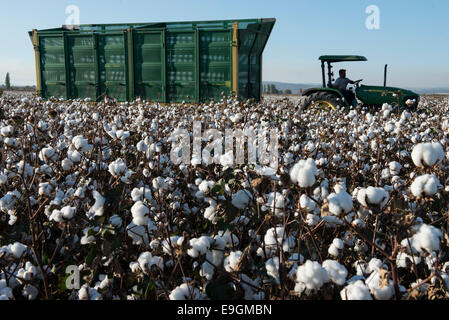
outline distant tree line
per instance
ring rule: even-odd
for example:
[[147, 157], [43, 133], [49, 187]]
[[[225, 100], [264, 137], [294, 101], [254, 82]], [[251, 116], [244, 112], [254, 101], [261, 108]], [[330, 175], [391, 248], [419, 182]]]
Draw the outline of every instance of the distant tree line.
[[9, 91], [35, 91], [37, 87], [33, 86], [15, 86], [11, 85], [11, 80], [9, 72], [7, 72], [5, 78], [4, 85], [0, 85], [0, 90]]
[[283, 94], [292, 94], [292, 91], [289, 89], [283, 90], [275, 88], [277, 87], [273, 84], [264, 84], [263, 87], [263, 93], [266, 94], [282, 95]]

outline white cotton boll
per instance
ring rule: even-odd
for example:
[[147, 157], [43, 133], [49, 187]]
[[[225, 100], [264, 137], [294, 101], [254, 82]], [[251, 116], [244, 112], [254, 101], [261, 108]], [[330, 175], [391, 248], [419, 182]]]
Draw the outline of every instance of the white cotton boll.
[[[423, 253], [430, 253], [440, 250], [440, 242], [443, 237], [443, 233], [438, 229], [433, 226], [425, 224], [422, 224], [413, 226], [412, 230], [414, 235], [409, 239], [411, 247], [414, 252]], [[401, 243], [401, 247], [409, 248], [409, 242], [405, 238]]]
[[319, 173], [314, 160], [310, 158], [306, 160], [301, 160], [296, 164], [293, 167], [290, 171], [290, 177], [293, 183], [298, 185], [303, 188], [310, 187], [314, 185], [316, 181], [316, 177]]
[[320, 221], [320, 217], [314, 214], [307, 214], [305, 223], [310, 227], [313, 227], [317, 225]]
[[200, 276], [204, 277], [208, 280], [211, 281], [215, 272], [215, 268], [219, 267], [222, 263], [224, 254], [222, 250], [225, 248], [220, 246], [222, 245], [217, 243], [214, 244], [214, 248], [219, 249], [221, 250], [211, 250], [207, 251], [206, 256], [207, 261], [203, 263], [200, 270]]
[[51, 192], [53, 188], [51, 184], [47, 182], [42, 182], [44, 183], [39, 183], [39, 187], [38, 194], [41, 195], [49, 195]]
[[143, 226], [147, 224], [149, 219], [148, 215], [150, 211], [145, 205], [142, 201], [138, 201], [131, 207], [131, 211], [133, 218], [133, 223], [139, 226]]
[[283, 216], [284, 208], [287, 204], [288, 199], [284, 199], [284, 196], [280, 193], [276, 192], [276, 193], [273, 192], [268, 195], [268, 198], [266, 206], [273, 212], [276, 216], [281, 217]]
[[235, 252], [231, 252], [228, 257], [225, 258], [224, 263], [224, 267], [226, 271], [230, 272], [237, 271], [236, 267], [237, 267], [239, 263], [242, 256], [242, 252], [240, 251], [233, 251]]
[[343, 213], [348, 213], [352, 210], [353, 206], [353, 201], [351, 195], [350, 195], [344, 190], [340, 190], [336, 193], [331, 193], [327, 199], [329, 206], [329, 212], [336, 216], [340, 216]]
[[18, 258], [22, 257], [22, 255], [26, 252], [27, 246], [19, 242], [15, 242], [14, 244], [10, 245], [10, 251], [14, 256], [14, 257]]
[[189, 241], [189, 243], [191, 247], [187, 252], [188, 255], [193, 258], [197, 258], [199, 255], [203, 255], [206, 254], [210, 247], [213, 241], [210, 237], [203, 236], [199, 238], [194, 238]]
[[339, 256], [341, 252], [344, 248], [344, 244], [342, 240], [338, 238], [335, 238], [329, 247], [328, 252], [331, 255], [335, 257]]
[[239, 244], [239, 238], [233, 233], [232, 233], [228, 230], [224, 231], [219, 231], [217, 236], [215, 238], [216, 241], [224, 241], [222, 250], [226, 245], [233, 246], [238, 246]]
[[8, 191], [1, 199], [0, 197], [0, 210], [6, 213], [8, 213], [8, 211], [13, 209], [17, 201], [17, 200], [21, 198], [21, 193], [16, 190], [12, 191]]
[[129, 139], [130, 133], [131, 132], [122, 130], [117, 130], [116, 133], [116, 137], [121, 140], [122, 140], [122, 141], [127, 139], [128, 137]]
[[88, 284], [84, 284], [78, 292], [78, 299], [81, 300], [100, 300], [102, 296], [101, 295], [97, 290], [88, 286]]
[[348, 272], [345, 267], [336, 261], [334, 260], [325, 260], [322, 265], [325, 270], [326, 270], [331, 281], [338, 285], [342, 285], [346, 282], [346, 278], [348, 274]]
[[0, 174], [0, 185], [6, 184], [8, 180], [8, 176], [5, 174]]
[[86, 152], [92, 150], [93, 146], [93, 145], [88, 144], [88, 140], [83, 137], [84, 136], [78, 135], [80, 136], [77, 136], [72, 139], [72, 143], [76, 150], [83, 152]]
[[369, 262], [366, 268], [366, 273], [371, 273], [375, 271], [379, 268], [382, 268], [387, 269], [387, 267], [380, 259], [376, 258], [373, 257]]
[[94, 216], [102, 216], [104, 212], [104, 207], [105, 201], [106, 199], [97, 191], [95, 189], [92, 193], [93, 197], [95, 201], [94, 205], [91, 207], [87, 214], [88, 217], [91, 218]]
[[73, 164], [73, 161], [67, 158], [66, 158], [62, 160], [61, 165], [64, 171], [68, 171], [72, 168]]
[[189, 285], [185, 283], [177, 287], [170, 293], [169, 298], [171, 300], [198, 300], [202, 298], [202, 296], [197, 288], [195, 288], [191, 285]]
[[381, 280], [381, 274], [386, 273], [388, 270], [378, 268], [377, 270], [373, 271], [369, 277], [367, 278], [365, 282], [374, 298], [377, 300], [389, 300], [393, 297], [395, 292], [394, 289], [393, 281], [389, 279]]
[[332, 243], [329, 247], [328, 251], [329, 255], [336, 257], [339, 256], [340, 252], [338, 248]]
[[131, 177], [136, 173], [130, 170], [127, 170], [124, 176], [122, 178], [121, 176], [121, 181], [125, 183], [126, 184], [130, 184], [132, 183], [132, 179]]
[[407, 112], [408, 111], [403, 111], [403, 113], [401, 115], [401, 119], [404, 121], [409, 120], [411, 117], [411, 113]]
[[48, 161], [56, 161], [58, 158], [58, 154], [57, 154], [55, 149], [51, 147], [46, 147], [48, 148], [43, 148], [39, 153], [39, 158], [40, 160], [45, 162]]
[[431, 167], [441, 162], [444, 158], [444, 151], [442, 145], [438, 142], [433, 143], [423, 143], [416, 145], [413, 149], [411, 156], [414, 164], [418, 167], [428, 166]]
[[[233, 152], [229, 152], [220, 156], [220, 163], [223, 167], [224, 170], [228, 168], [232, 168], [234, 163], [234, 159]], [[199, 164], [201, 164], [201, 159], [200, 162]], [[194, 165], [193, 163], [191, 164]], [[192, 161], [193, 162], [193, 158]]]
[[[201, 277], [205, 277], [207, 279], [205, 280], [211, 281], [215, 272], [214, 266], [210, 264], [210, 263], [206, 261], [201, 266], [199, 273]], [[197, 263], [196, 260], [195, 263]]]
[[356, 270], [356, 274], [360, 276], [365, 276], [363, 275], [368, 274], [370, 273], [368, 269], [368, 264], [363, 260], [357, 260], [353, 265], [354, 269]]
[[96, 121], [99, 121], [100, 117], [100, 114], [98, 112], [94, 112], [92, 115], [92, 119]]
[[215, 182], [213, 181], [207, 181], [205, 180], [201, 182], [198, 187], [200, 191], [204, 193], [204, 194], [208, 194], [211, 189], [215, 186]]
[[49, 221], [54, 221], [60, 223], [60, 222], [64, 222], [63, 216], [61, 211], [56, 209], [54, 209], [49, 217]]
[[148, 149], [148, 145], [144, 142], [146, 141], [142, 140], [137, 143], [136, 147], [139, 152], [146, 152]]
[[93, 235], [89, 235], [90, 232], [93, 231], [93, 230], [89, 228], [85, 228], [84, 230], [83, 228], [83, 235], [80, 240], [80, 244], [83, 245], [87, 245], [96, 241], [96, 237]]
[[75, 216], [76, 212], [76, 207], [75, 207], [66, 206], [62, 208], [61, 211], [63, 218], [69, 220], [73, 218]]
[[296, 275], [296, 282], [303, 283], [308, 290], [315, 290], [320, 289], [323, 284], [329, 282], [329, 277], [327, 272], [318, 262], [314, 261], [307, 260], [305, 264], [298, 267]]
[[390, 174], [393, 176], [398, 176], [402, 168], [402, 166], [399, 162], [395, 161], [393, 161], [389, 163]]
[[14, 127], [10, 125], [9, 125], [2, 127], [0, 130], [0, 134], [5, 137], [11, 136], [14, 132]]
[[151, 189], [150, 189], [146, 187], [142, 187], [140, 188], [134, 188], [131, 193], [131, 197], [134, 202], [146, 200], [151, 201], [152, 199]]
[[424, 261], [429, 271], [435, 271], [435, 265], [438, 261], [437, 253], [435, 252], [431, 252], [431, 254], [425, 255]]
[[72, 162], [77, 163], [81, 162], [81, 157], [82, 157], [81, 153], [75, 150], [73, 151], [69, 151], [67, 152], [68, 160], [69, 158]]
[[241, 210], [244, 210], [248, 206], [250, 199], [254, 198], [253, 197], [251, 193], [247, 190], [239, 190], [237, 193], [232, 195], [232, 205], [237, 208]]
[[270, 256], [276, 252], [278, 247], [281, 248], [282, 246], [282, 240], [284, 237], [284, 228], [282, 227], [275, 227], [277, 228], [272, 228], [268, 229], [264, 237], [265, 246], [265, 250], [268, 256]]
[[300, 198], [300, 206], [308, 212], [312, 212], [314, 211], [316, 207], [316, 203], [310, 198], [305, 194], [302, 194]]
[[344, 244], [342, 240], [338, 238], [335, 238], [332, 243], [334, 246], [340, 250], [344, 249]]
[[126, 163], [120, 158], [109, 164], [108, 169], [112, 176], [117, 177], [123, 176], [126, 173], [127, 169]]
[[153, 255], [149, 252], [144, 252], [142, 253], [141, 253], [138, 259], [138, 262], [141, 269], [144, 273], [149, 273], [150, 269], [154, 265], [158, 267], [163, 271], [164, 267], [163, 259], [157, 256], [151, 256]]
[[340, 295], [342, 300], [373, 300], [369, 290], [362, 280], [358, 280], [356, 281], [351, 283], [344, 288], [340, 291]]
[[210, 221], [214, 224], [216, 224], [218, 219], [218, 218], [216, 215], [216, 202], [215, 205], [211, 205], [205, 209], [204, 213], [204, 217]]
[[133, 239], [133, 244], [140, 245], [144, 245], [148, 246], [150, 242], [148, 238], [149, 237], [148, 232], [151, 236], [156, 229], [157, 231], [157, 228], [154, 223], [151, 219], [148, 219], [147, 225], [145, 226], [138, 226], [132, 222], [126, 227], [127, 233], [129, 237]]
[[151, 176], [151, 171], [146, 168], [142, 171], [142, 172], [145, 177], [148, 178]]
[[389, 198], [390, 198], [388, 193], [382, 188], [372, 187], [367, 187], [369, 188], [364, 188], [360, 189], [357, 193], [357, 199], [359, 203], [366, 207], [368, 207], [371, 205], [376, 205], [381, 207], [382, 209], [388, 202]]
[[241, 122], [242, 118], [243, 120], [243, 115], [240, 113], [236, 113], [238, 114], [232, 115], [228, 118], [234, 123], [238, 123]]
[[419, 256], [415, 256], [409, 255], [408, 254], [404, 252], [400, 252], [396, 257], [396, 263], [399, 268], [407, 268], [413, 264], [417, 265], [421, 262], [421, 258]]
[[411, 185], [410, 189], [412, 193], [415, 197], [421, 197], [424, 195], [423, 194], [427, 196], [432, 196], [436, 194], [439, 188], [442, 188], [442, 186], [437, 178], [433, 175], [426, 174], [421, 176], [417, 177]]
[[395, 126], [391, 123], [387, 123], [384, 128], [385, 132], [389, 133], [393, 131], [395, 128]]
[[278, 284], [280, 282], [279, 277], [279, 257], [274, 257], [269, 259], [268, 259], [265, 264], [266, 269], [267, 271], [267, 275], [275, 279]]

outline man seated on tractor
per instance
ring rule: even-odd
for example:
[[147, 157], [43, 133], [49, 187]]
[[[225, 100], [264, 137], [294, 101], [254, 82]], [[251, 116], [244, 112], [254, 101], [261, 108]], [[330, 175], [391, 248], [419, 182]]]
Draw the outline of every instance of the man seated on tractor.
[[355, 98], [355, 94], [351, 91], [347, 89], [347, 85], [350, 84], [355, 84], [355, 82], [347, 78], [346, 77], [346, 70], [342, 68], [339, 72], [340, 77], [334, 82], [333, 87], [338, 90], [342, 93], [349, 104], [352, 104], [352, 102]]

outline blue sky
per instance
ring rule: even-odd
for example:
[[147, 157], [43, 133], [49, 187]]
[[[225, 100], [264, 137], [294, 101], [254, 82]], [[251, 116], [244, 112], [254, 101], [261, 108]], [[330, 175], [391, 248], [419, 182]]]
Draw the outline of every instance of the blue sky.
[[[339, 0], [276, 0], [173, 0], [169, 1], [157, 0], [51, 0], [33, 1], [16, 0], [3, 4], [0, 13], [0, 84], [4, 80], [6, 72], [10, 71], [12, 84], [35, 84], [34, 53], [27, 32], [33, 28], [42, 29], [62, 26], [68, 16], [65, 12], [68, 5], [77, 5], [80, 10], [80, 20], [81, 24], [100, 23], [139, 22], [257, 18], [276, 18], [277, 22], [264, 53], [263, 80], [299, 83], [320, 83], [319, 55], [325, 54], [358, 54], [367, 56], [368, 61], [337, 65], [348, 69], [348, 76], [354, 80], [363, 78], [366, 84], [381, 84], [383, 80], [383, 65], [389, 63], [389, 75], [388, 84], [403, 87], [449, 87], [449, 0]], [[371, 4], [380, 8], [380, 30], [369, 30], [364, 26], [368, 15], [364, 11]]]

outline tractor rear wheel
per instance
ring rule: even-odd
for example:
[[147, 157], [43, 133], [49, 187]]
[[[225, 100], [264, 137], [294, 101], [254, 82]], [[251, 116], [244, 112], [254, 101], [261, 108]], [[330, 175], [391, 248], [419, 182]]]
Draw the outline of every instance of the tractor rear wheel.
[[336, 95], [326, 92], [316, 92], [302, 100], [302, 109], [304, 110], [310, 108], [316, 109], [322, 111], [329, 111], [336, 110], [338, 106], [342, 104]]

